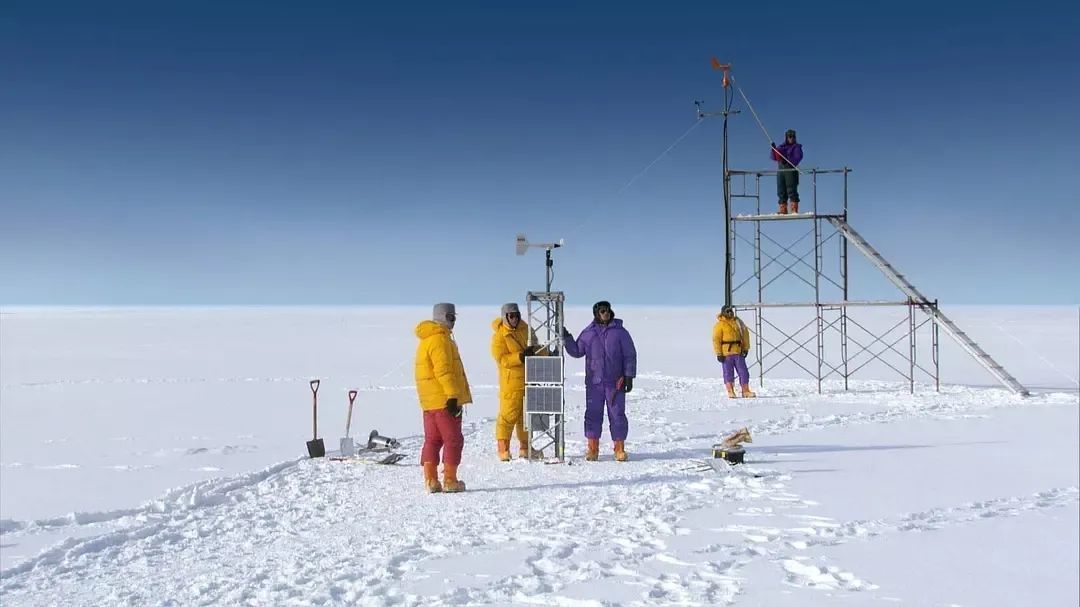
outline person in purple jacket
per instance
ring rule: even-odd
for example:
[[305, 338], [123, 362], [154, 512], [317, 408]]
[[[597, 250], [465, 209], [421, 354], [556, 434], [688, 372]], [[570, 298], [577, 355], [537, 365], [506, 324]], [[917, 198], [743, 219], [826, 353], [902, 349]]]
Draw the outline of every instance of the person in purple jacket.
[[789, 200], [790, 202], [790, 212], [796, 215], [799, 211], [799, 196], [798, 192], [799, 172], [796, 168], [804, 157], [801, 144], [797, 143], [795, 130], [788, 129], [785, 134], [785, 142], [778, 146], [773, 142], [771, 150], [771, 158], [778, 163], [777, 184], [777, 192], [779, 200], [779, 207], [778, 214], [783, 215], [789, 213]]
[[586, 357], [586, 404], [584, 431], [587, 440], [586, 461], [597, 461], [599, 453], [599, 441], [602, 434], [604, 411], [606, 407], [615, 459], [620, 462], [629, 459], [624, 448], [628, 432], [628, 421], [625, 410], [625, 394], [631, 392], [636, 371], [637, 357], [633, 340], [620, 319], [615, 318], [610, 302], [600, 300], [592, 308], [594, 319], [576, 339], [564, 328], [565, 353], [575, 358]]

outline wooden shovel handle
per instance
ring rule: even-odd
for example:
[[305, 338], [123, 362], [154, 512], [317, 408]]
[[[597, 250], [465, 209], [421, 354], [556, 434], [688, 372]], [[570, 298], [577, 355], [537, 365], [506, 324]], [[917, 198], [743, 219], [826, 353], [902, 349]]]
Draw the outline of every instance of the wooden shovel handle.
[[348, 393], [348, 400], [349, 398], [346, 431], [346, 438], [350, 437], [351, 420], [354, 402], [358, 393], [358, 390], [350, 390]]
[[310, 380], [310, 385], [313, 395], [313, 441], [318, 439], [317, 426], [317, 392], [319, 387], [320, 379]]

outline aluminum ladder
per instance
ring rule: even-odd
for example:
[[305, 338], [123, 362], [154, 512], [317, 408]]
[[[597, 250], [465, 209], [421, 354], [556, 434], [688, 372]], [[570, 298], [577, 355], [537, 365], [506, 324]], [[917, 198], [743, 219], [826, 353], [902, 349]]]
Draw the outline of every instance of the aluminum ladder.
[[853, 245], [864, 255], [896, 286], [912, 301], [918, 305], [922, 310], [935, 317], [936, 322], [967, 352], [999, 381], [1015, 393], [1024, 396], [1029, 396], [1030, 392], [1002, 366], [998, 363], [950, 319], [941, 312], [939, 308], [923, 295], [876, 250], [841, 217], [829, 215], [828, 221]]

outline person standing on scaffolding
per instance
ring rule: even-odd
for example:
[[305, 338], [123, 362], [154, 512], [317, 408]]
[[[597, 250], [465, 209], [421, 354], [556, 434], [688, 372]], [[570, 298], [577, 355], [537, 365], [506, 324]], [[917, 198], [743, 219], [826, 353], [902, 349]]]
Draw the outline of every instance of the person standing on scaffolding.
[[799, 174], [797, 167], [803, 158], [802, 144], [797, 143], [795, 130], [790, 129], [785, 132], [785, 142], [778, 146], [773, 142], [771, 150], [771, 158], [778, 163], [777, 182], [777, 193], [779, 201], [778, 214], [782, 215], [790, 213], [795, 214], [799, 213], [799, 196], [798, 192]]

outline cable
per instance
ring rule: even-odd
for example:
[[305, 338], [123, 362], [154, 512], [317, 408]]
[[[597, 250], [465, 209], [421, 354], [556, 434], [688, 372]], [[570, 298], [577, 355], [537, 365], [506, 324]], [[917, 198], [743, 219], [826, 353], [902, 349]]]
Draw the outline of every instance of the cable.
[[[649, 170], [653, 166], [667, 155], [693, 131], [700, 126], [703, 121], [699, 117], [690, 127], [672, 142], [669, 146], [614, 193], [614, 197], [620, 195]], [[587, 219], [572, 229], [569, 234], [570, 237], [575, 234], [592, 220]]]
[[[770, 145], [773, 145], [774, 141], [768, 132], [743, 90], [736, 83], [733, 75], [731, 78], [733, 84], [738, 90], [744, 101], [747, 105]], [[792, 163], [781, 153], [777, 149], [777, 154], [801, 175], [805, 173]]]
[[653, 166], [665, 156], [687, 136], [703, 122], [699, 118], [694, 124], [681, 135], [658, 156], [648, 164], [616, 192], [616, 196], [624, 191]]
[[1080, 387], [1080, 381], [1067, 373], [1058, 367], [1052, 362], [1042, 355], [1037, 351], [1008, 331], [1005, 328], [1001, 323], [993, 323], [993, 325], [1002, 333], [1010, 338], [1021, 346], [1031, 354], [1038, 358], [1049, 367], [1073, 383]]
[[[763, 124], [743, 90], [737, 85], [735, 85], [744, 101], [747, 105], [766, 138], [771, 143], [774, 141]], [[732, 75], [732, 82], [735, 83], [734, 77]]]

